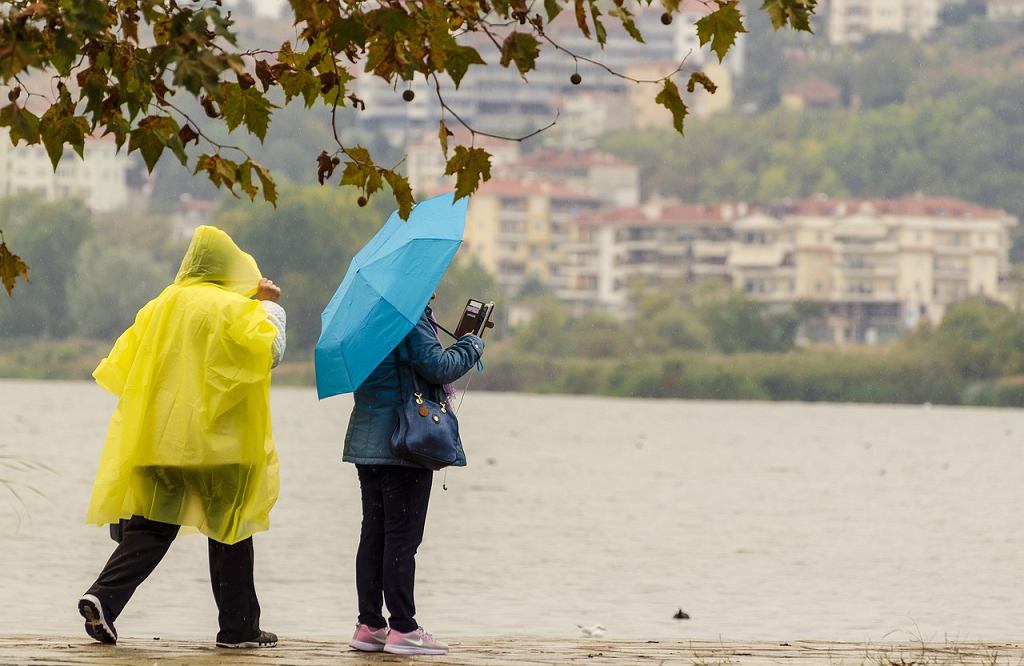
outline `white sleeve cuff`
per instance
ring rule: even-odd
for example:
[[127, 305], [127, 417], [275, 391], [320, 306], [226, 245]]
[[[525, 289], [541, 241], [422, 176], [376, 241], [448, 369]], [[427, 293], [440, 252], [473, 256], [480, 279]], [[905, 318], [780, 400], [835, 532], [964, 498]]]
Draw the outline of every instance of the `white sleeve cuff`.
[[266, 312], [271, 322], [278, 331], [272, 346], [272, 368], [278, 366], [282, 358], [286, 348], [286, 310], [280, 305], [272, 301], [263, 300], [259, 302]]

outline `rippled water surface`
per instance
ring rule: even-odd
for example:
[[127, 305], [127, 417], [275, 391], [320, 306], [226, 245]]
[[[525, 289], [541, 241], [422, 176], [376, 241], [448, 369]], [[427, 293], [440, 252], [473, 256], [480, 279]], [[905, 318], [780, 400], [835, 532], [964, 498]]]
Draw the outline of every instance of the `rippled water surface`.
[[[661, 401], [470, 393], [459, 415], [471, 466], [449, 473], [447, 493], [436, 474], [426, 536], [418, 558], [418, 620], [439, 636], [574, 635], [577, 624], [604, 624], [610, 637], [776, 639], [1020, 639], [1024, 632], [1024, 418], [1018, 410]], [[0, 498], [2, 633], [79, 633], [75, 599], [93, 580], [114, 546], [105, 531], [82, 522], [113, 399], [91, 384], [0, 381], [0, 454], [45, 463], [55, 471], [5, 473], [42, 491], [46, 497], [25, 496], [29, 518], [16, 519], [16, 504]], [[318, 403], [311, 389], [274, 389], [274, 428], [282, 465], [282, 492], [270, 531], [256, 536], [257, 582], [265, 628], [285, 635], [349, 637], [355, 617], [353, 566], [360, 515], [355, 469], [339, 460], [351, 401], [341, 397]], [[122, 635], [214, 637], [217, 617], [209, 587], [205, 538], [183, 535], [117, 621]], [[682, 606], [694, 619], [676, 622], [671, 615]]]

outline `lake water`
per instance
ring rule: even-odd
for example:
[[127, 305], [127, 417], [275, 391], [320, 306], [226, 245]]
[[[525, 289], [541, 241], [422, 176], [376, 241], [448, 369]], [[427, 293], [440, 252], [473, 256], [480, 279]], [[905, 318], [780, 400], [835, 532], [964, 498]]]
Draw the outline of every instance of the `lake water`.
[[[1024, 630], [1024, 417], [1019, 410], [662, 401], [477, 393], [468, 395], [459, 416], [471, 466], [448, 473], [446, 493], [436, 475], [424, 545], [418, 558], [418, 620], [441, 638], [577, 634], [576, 624], [604, 624], [610, 638], [841, 639], [1020, 639]], [[74, 604], [114, 548], [105, 530], [82, 523], [113, 398], [89, 383], [0, 381], [0, 453], [43, 463], [55, 471], [12, 473], [46, 495], [26, 497], [28, 517], [18, 522], [15, 503], [0, 498], [1, 632], [76, 634], [82, 629]], [[351, 398], [316, 401], [313, 390], [283, 388], [272, 391], [274, 426], [282, 470], [282, 492], [270, 531], [256, 536], [257, 582], [265, 628], [284, 635], [349, 637], [355, 620], [354, 561], [360, 514], [355, 468], [339, 461]], [[213, 638], [217, 614], [210, 594], [204, 537], [182, 536], [116, 623], [121, 635]], [[693, 617], [688, 622], [671, 619], [680, 606]]]

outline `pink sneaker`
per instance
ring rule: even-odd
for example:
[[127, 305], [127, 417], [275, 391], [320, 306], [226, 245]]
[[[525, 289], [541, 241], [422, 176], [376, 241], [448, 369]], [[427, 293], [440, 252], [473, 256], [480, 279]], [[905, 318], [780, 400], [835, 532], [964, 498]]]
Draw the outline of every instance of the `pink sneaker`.
[[349, 646], [357, 650], [369, 652], [380, 652], [384, 650], [386, 642], [388, 638], [389, 631], [387, 627], [374, 630], [365, 624], [359, 624], [349, 644]]
[[447, 645], [436, 640], [420, 626], [415, 631], [404, 633], [392, 630], [388, 633], [386, 644], [383, 649], [386, 653], [408, 655], [446, 655], [449, 649]]

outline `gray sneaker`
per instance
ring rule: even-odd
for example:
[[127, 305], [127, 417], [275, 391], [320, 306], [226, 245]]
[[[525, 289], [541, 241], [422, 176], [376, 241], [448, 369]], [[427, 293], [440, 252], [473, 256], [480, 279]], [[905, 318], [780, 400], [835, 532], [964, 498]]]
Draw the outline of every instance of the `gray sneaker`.
[[447, 654], [449, 649], [447, 645], [436, 640], [420, 626], [415, 631], [404, 633], [391, 630], [388, 634], [383, 651], [391, 654], [412, 655], [440, 655]]

